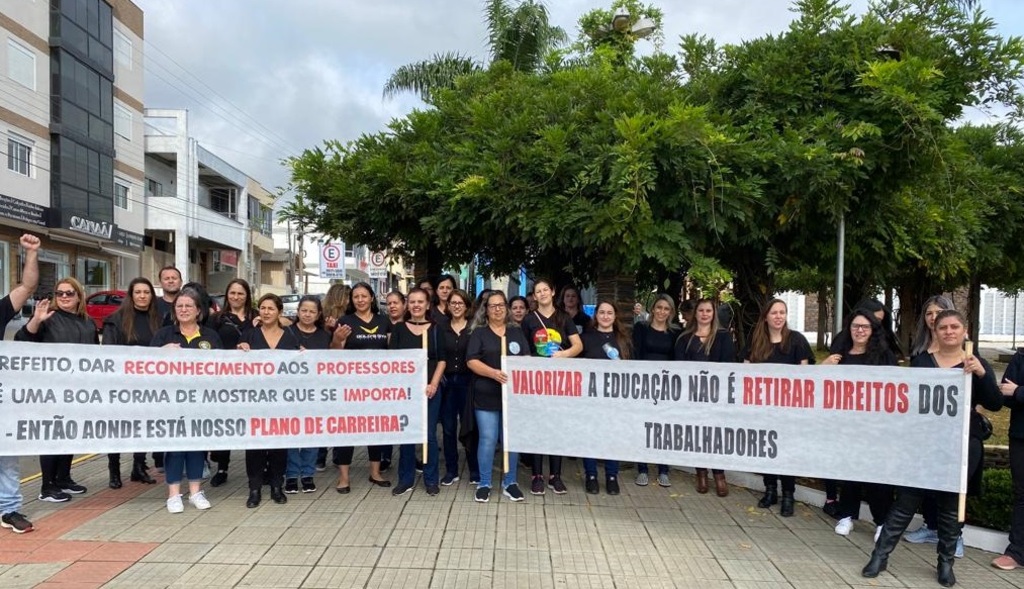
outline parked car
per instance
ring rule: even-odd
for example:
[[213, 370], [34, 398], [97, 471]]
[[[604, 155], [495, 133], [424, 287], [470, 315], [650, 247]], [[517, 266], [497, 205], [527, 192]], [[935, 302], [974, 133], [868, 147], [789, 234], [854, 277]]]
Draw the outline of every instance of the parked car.
[[110, 290], [108, 291], [101, 291], [88, 296], [86, 300], [86, 310], [87, 314], [94, 322], [98, 331], [102, 330], [103, 321], [108, 316], [115, 312], [119, 308], [127, 293], [123, 290]]
[[282, 315], [289, 317], [293, 317], [297, 316], [299, 302], [302, 297], [300, 294], [283, 294], [281, 298], [283, 305]]

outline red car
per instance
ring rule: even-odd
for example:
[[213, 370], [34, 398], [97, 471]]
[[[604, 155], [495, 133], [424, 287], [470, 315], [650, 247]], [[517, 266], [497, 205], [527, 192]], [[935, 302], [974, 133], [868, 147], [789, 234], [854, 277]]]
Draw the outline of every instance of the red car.
[[127, 294], [125, 290], [110, 290], [108, 291], [101, 291], [88, 296], [86, 300], [86, 310], [88, 315], [94, 322], [98, 331], [102, 330], [103, 321], [108, 316], [117, 311], [121, 304]]

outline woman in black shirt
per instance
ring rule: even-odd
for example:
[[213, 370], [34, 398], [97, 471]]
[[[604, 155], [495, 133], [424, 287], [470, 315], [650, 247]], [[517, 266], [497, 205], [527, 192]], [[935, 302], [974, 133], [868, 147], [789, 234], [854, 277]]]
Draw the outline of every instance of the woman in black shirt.
[[[806, 339], [801, 333], [789, 330], [787, 323], [787, 307], [784, 301], [772, 298], [762, 309], [758, 321], [755, 325], [748, 349], [744, 356], [744, 363], [767, 363], [805, 365], [813, 361], [813, 354]], [[791, 475], [764, 474], [765, 493], [758, 503], [760, 508], [768, 508], [779, 502], [777, 485], [780, 478], [782, 485], [782, 499], [780, 513], [783, 517], [790, 517], [794, 514], [795, 504], [795, 477]]]
[[[447, 355], [444, 380], [441, 391], [441, 416], [446, 473], [439, 483], [444, 487], [459, 481], [458, 448], [458, 433], [466, 408], [470, 373], [466, 365], [466, 353], [469, 337], [469, 324], [468, 319], [472, 314], [472, 300], [466, 292], [457, 288], [448, 298], [448, 308], [450, 315], [450, 321], [442, 327]], [[465, 446], [467, 467], [471, 484], [479, 481], [479, 471], [474, 440], [469, 440]]]
[[[855, 310], [846, 318], [843, 332], [846, 336], [839, 339], [838, 344], [833, 353], [822, 361], [822, 365], [872, 365], [897, 366], [897, 357], [888, 346], [884, 328], [873, 310], [861, 307]], [[893, 502], [893, 490], [891, 485], [843, 481], [836, 509], [836, 517], [838, 521], [835, 527], [836, 534], [848, 536], [853, 527], [853, 522], [859, 515], [862, 498], [866, 496], [877, 531], [879, 531]]]
[[[716, 303], [710, 299], [699, 299], [694, 309], [694, 317], [683, 334], [676, 343], [674, 355], [676, 360], [706, 362], [736, 362], [736, 353], [731, 334], [720, 327], [717, 316]], [[716, 493], [720, 497], [726, 497], [729, 492], [724, 472], [720, 469], [713, 469]], [[696, 468], [696, 489], [698, 493], [704, 494], [708, 492], [707, 468]]]
[[[633, 326], [633, 358], [637, 360], [664, 361], [673, 359], [674, 348], [680, 329], [676, 322], [676, 309], [674, 301], [670, 295], [663, 293], [657, 297], [651, 310], [649, 322], [636, 322]], [[647, 462], [637, 464], [638, 473], [634, 483], [639, 486], [647, 486], [649, 482], [649, 468]], [[658, 463], [658, 484], [663, 487], [671, 486], [668, 465]]]
[[[423, 467], [423, 479], [427, 494], [432, 496], [439, 494], [438, 479], [438, 448], [436, 432], [440, 414], [441, 398], [439, 391], [446, 367], [444, 340], [440, 327], [429, 318], [429, 299], [426, 291], [414, 287], [407, 296], [407, 314], [404, 321], [393, 326], [389, 347], [393, 349], [417, 349], [426, 348], [428, 360], [428, 379], [425, 393], [428, 399], [427, 420], [427, 437], [428, 449], [427, 460]], [[414, 487], [418, 444], [403, 444], [399, 451], [399, 480], [392, 493], [397, 496], [411, 491]]]
[[[523, 332], [531, 343], [530, 354], [536, 356], [570, 358], [578, 356], [583, 350], [582, 341], [572, 318], [554, 305], [554, 291], [549, 281], [539, 280], [534, 283], [533, 293], [538, 307], [526, 315], [521, 324]], [[561, 477], [562, 456], [549, 456], [549, 485], [556, 494], [566, 494], [567, 489]], [[531, 483], [531, 494], [544, 495], [543, 460], [545, 455], [535, 454], [533, 458], [533, 475]]]
[[[917, 368], [961, 368], [972, 375], [971, 396], [969, 401], [970, 419], [967, 480], [971, 481], [982, 470], [984, 451], [981, 436], [981, 417], [975, 409], [979, 404], [991, 411], [997, 411], [1003, 406], [1003, 399], [992, 368], [984, 359], [976, 355], [966, 355], [963, 348], [967, 332], [967, 320], [956, 310], [946, 310], [939, 313], [934, 322], [934, 332], [937, 339], [935, 352], [919, 354], [912, 361], [911, 366]], [[869, 562], [861, 572], [864, 577], [873, 578], [886, 569], [888, 558], [920, 506], [927, 492], [920, 489], [901, 487], [878, 536]], [[953, 571], [954, 554], [963, 523], [958, 521], [958, 493], [933, 491], [938, 508], [937, 579], [941, 586], [952, 587], [956, 581]]]
[[[608, 301], [600, 301], [595, 309], [595, 320], [592, 326], [584, 331], [581, 337], [583, 344], [582, 358], [611, 360], [628, 359], [632, 358], [632, 344], [621, 322], [617, 320], [615, 305]], [[618, 481], [619, 469], [619, 460], [605, 459], [606, 490], [609, 495], [617, 495], [621, 492]], [[599, 488], [597, 477], [597, 460], [592, 458], [583, 458], [585, 477], [585, 491], [589, 494], [599, 494]]]
[[[95, 323], [87, 315], [84, 289], [78, 281], [69, 277], [58, 282], [55, 287], [53, 302], [44, 299], [36, 305], [32, 318], [15, 334], [15, 340], [51, 343], [99, 344]], [[73, 455], [40, 455], [41, 483], [40, 500], [59, 503], [69, 501], [72, 494], [83, 494], [88, 490], [70, 477]]]
[[[300, 299], [297, 310], [297, 321], [286, 328], [297, 340], [300, 350], [325, 350], [330, 348], [331, 334], [324, 329], [324, 321], [320, 299], [312, 295], [305, 295]], [[301, 489], [304, 494], [317, 491], [314, 479], [319, 447], [288, 449], [284, 493], [289, 494], [298, 493], [301, 478]]]
[[581, 301], [579, 290], [573, 285], [566, 285], [561, 290], [558, 297], [558, 307], [570, 317], [576, 327], [578, 334], [582, 334], [586, 328], [590, 326], [592, 322], [592, 318], [583, 311]]
[[[351, 287], [347, 312], [338, 322], [332, 341], [332, 349], [342, 348], [349, 350], [387, 350], [391, 328], [391, 322], [378, 312], [376, 297], [371, 286], [363, 281]], [[350, 486], [349, 471], [354, 451], [353, 447], [336, 447], [333, 454], [333, 461], [339, 470], [339, 479], [335, 489], [346, 489]], [[391, 483], [381, 477], [381, 445], [367, 447], [369, 467], [369, 482], [379, 487], [390, 487]]]
[[[299, 350], [300, 344], [298, 339], [291, 330], [284, 328], [281, 323], [281, 313], [283, 309], [283, 303], [280, 297], [274, 294], [266, 294], [259, 299], [258, 306], [260, 326], [247, 332], [237, 347], [243, 350]], [[276, 504], [285, 504], [287, 500], [282, 488], [288, 453], [288, 449], [247, 449], [245, 454], [249, 491], [246, 507], [256, 508], [261, 503], [261, 489], [264, 482], [264, 472], [268, 473], [270, 482], [271, 498]]]
[[[152, 283], [144, 277], [137, 277], [129, 283], [126, 295], [119, 309], [104, 320], [102, 340], [103, 345], [149, 346], [154, 333], [160, 328], [162, 320], [156, 310], [154, 289]], [[146, 452], [133, 453], [133, 464], [130, 476], [131, 481], [155, 485], [156, 481], [147, 473]], [[122, 487], [119, 453], [108, 454], [109, 487], [115, 490]], [[159, 462], [162, 467], [162, 454]]]
[[[474, 375], [471, 382], [469, 404], [473, 407], [475, 426], [479, 436], [477, 454], [480, 470], [480, 481], [475, 494], [475, 502], [489, 502], [495, 449], [501, 436], [502, 410], [502, 385], [508, 381], [508, 374], [501, 370], [501, 358], [504, 354], [528, 356], [529, 345], [523, 331], [511, 321], [505, 295], [499, 291], [491, 291], [482, 301], [485, 314], [478, 314], [471, 332], [466, 354], [467, 366]], [[516, 452], [509, 452], [509, 472], [504, 474], [502, 482], [504, 496], [514, 502], [524, 501], [524, 497], [516, 481], [518, 458]]]

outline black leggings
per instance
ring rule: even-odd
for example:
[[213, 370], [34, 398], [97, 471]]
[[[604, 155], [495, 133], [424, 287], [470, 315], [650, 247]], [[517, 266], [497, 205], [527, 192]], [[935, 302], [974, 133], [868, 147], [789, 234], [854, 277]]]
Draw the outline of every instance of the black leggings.
[[[549, 476], [560, 476], [562, 469], [562, 457], [553, 455], [548, 456], [549, 462]], [[543, 476], [543, 460], [545, 456], [540, 454], [534, 454], [532, 457], [532, 472], [533, 476]]]
[[73, 455], [41, 455], [39, 459], [41, 474], [41, 486], [44, 491], [54, 489], [59, 490], [60, 484], [65, 483], [71, 480], [70, 472], [73, 459]]
[[884, 484], [853, 482], [842, 482], [839, 498], [839, 518], [850, 517], [858, 520], [862, 500], [867, 500], [870, 510], [875, 525], [882, 525], [893, 504], [893, 486]]
[[764, 474], [763, 477], [763, 482], [766, 489], [775, 489], [778, 481], [781, 481], [782, 493], [795, 493], [795, 476], [784, 475]]
[[[332, 463], [337, 466], [350, 466], [352, 462], [354, 453], [354, 447], [334, 447]], [[371, 462], [380, 462], [381, 460], [383, 446], [367, 446], [368, 460]]]
[[270, 487], [280, 487], [283, 483], [287, 460], [287, 449], [272, 449], [270, 450], [246, 450], [245, 454], [247, 478], [250, 490], [260, 490], [263, 484], [265, 471], [269, 473]]

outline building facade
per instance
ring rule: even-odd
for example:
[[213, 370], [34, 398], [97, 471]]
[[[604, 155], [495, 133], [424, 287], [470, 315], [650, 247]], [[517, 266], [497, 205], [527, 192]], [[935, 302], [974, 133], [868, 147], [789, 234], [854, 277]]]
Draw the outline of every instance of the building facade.
[[140, 197], [145, 177], [142, 134], [143, 92], [143, 12], [129, 0], [52, 0], [48, 2], [0, 1], [0, 132], [3, 136], [4, 164], [0, 177], [0, 287], [4, 292], [19, 279], [20, 263], [16, 245], [19, 233], [29, 230], [42, 238], [40, 294], [50, 293], [57, 280], [70, 275], [80, 280], [90, 292], [122, 285], [140, 272], [146, 206]]

